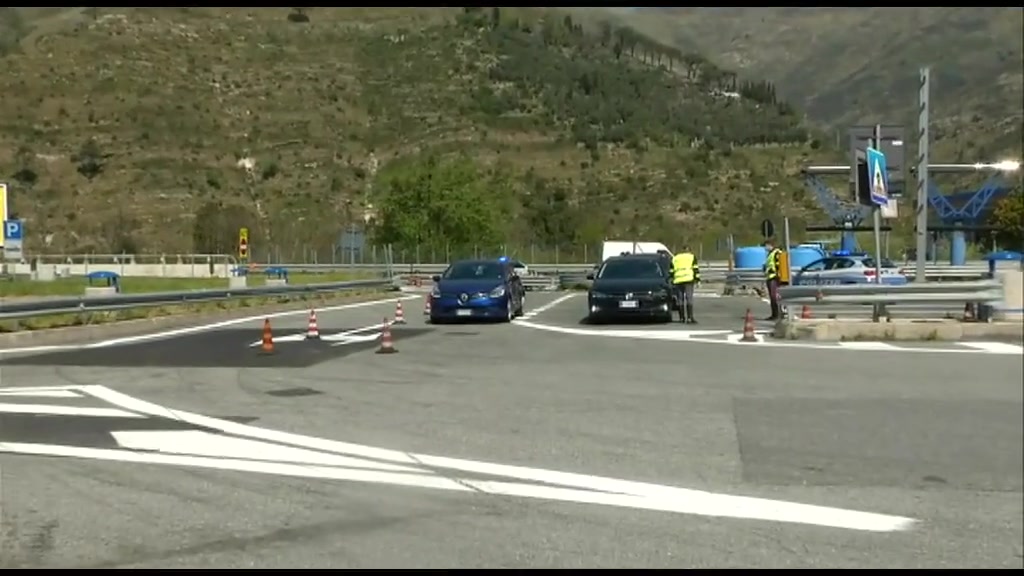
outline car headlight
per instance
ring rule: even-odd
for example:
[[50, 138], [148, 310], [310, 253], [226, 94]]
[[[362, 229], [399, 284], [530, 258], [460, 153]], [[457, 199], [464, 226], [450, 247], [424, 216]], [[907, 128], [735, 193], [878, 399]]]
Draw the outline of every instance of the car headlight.
[[431, 298], [438, 298], [442, 295], [438, 286], [434, 286], [431, 291], [430, 294]]
[[498, 298], [503, 297], [506, 293], [506, 288], [503, 286], [498, 286], [489, 293], [489, 297], [494, 298]]
[[599, 292], [593, 291], [589, 293], [591, 298], [601, 299], [610, 298], [611, 296], [607, 294]]

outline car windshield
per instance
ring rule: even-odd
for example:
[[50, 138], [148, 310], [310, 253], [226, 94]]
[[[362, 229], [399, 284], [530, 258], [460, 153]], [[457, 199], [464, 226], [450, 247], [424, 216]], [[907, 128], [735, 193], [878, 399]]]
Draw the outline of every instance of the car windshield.
[[444, 274], [442, 278], [452, 280], [493, 279], [497, 280], [503, 278], [503, 265], [497, 262], [458, 262], [451, 265]]
[[597, 277], [607, 279], [661, 278], [664, 276], [662, 269], [654, 259], [639, 258], [631, 259], [614, 260], [610, 260], [604, 264]]

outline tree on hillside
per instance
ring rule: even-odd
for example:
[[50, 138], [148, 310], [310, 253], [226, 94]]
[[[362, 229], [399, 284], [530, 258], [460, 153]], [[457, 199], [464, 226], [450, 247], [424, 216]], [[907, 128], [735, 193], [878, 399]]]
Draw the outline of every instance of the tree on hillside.
[[467, 156], [445, 159], [430, 156], [399, 162], [385, 167], [378, 176], [374, 188], [381, 194], [373, 227], [374, 240], [381, 244], [393, 243], [402, 246], [439, 246], [463, 247], [498, 243], [502, 239], [504, 223], [501, 216], [507, 212], [501, 203], [511, 196], [506, 189], [508, 182], [499, 174], [484, 174]]
[[996, 205], [992, 213], [991, 222], [996, 228], [996, 241], [1002, 246], [1012, 250], [1019, 250], [1024, 249], [1024, 190], [1018, 189], [1000, 200]]
[[[228, 205], [215, 201], [208, 201], [196, 212], [193, 227], [193, 251], [202, 254], [235, 254], [237, 250], [238, 237], [240, 228], [254, 228], [257, 220], [245, 207], [238, 205]], [[253, 232], [250, 230], [250, 243], [253, 243]]]

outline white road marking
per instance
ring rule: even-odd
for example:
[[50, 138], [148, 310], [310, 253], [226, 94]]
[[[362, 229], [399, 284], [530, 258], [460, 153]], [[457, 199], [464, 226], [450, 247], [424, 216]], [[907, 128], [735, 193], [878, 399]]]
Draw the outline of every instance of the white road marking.
[[37, 346], [18, 348], [0, 349], [0, 355], [16, 353], [34, 353], [50, 351], [64, 350], [77, 348], [79, 346], [73, 345], [50, 345], [46, 346]]
[[523, 316], [515, 320], [515, 323], [525, 319], [529, 319], [541, 314], [578, 295], [577, 293], [569, 293], [559, 297], [554, 300], [536, 308], [525, 312]]
[[1017, 355], [1024, 354], [1024, 347], [1012, 344], [999, 342], [959, 342], [960, 345], [968, 347], [985, 352], [997, 354], [1013, 354]]
[[[518, 321], [516, 325], [534, 329], [565, 334], [589, 336], [687, 341], [702, 344], [732, 345], [745, 346], [757, 344], [761, 347], [776, 347], [792, 349], [835, 350], [853, 351], [853, 348], [845, 348], [834, 344], [826, 344], [785, 340], [777, 341], [765, 337], [766, 332], [755, 330], [756, 343], [742, 341], [742, 334], [733, 332], [725, 339], [714, 339], [699, 337], [666, 336], [659, 338], [644, 338], [642, 331], [590, 330], [538, 323], [529, 321]], [[995, 348], [987, 350], [948, 347], [943, 348], [909, 347], [882, 348], [870, 350], [904, 353], [921, 353], [944, 354], [958, 353], [969, 354], [1022, 354], [1022, 349], [1001, 348], [997, 353]], [[869, 351], [866, 349], [859, 349], [856, 351]], [[663, 332], [671, 335], [670, 331]]]
[[[309, 309], [302, 309], [268, 314], [263, 314], [217, 322], [209, 324], [169, 330], [161, 332], [142, 335], [125, 337], [107, 340], [84, 346], [88, 348], [94, 348], [141, 342], [157, 339], [177, 337], [261, 320], [309, 314]], [[383, 304], [393, 304], [397, 301], [416, 299], [420, 296], [402, 296], [370, 301], [326, 307], [316, 309], [318, 313], [340, 311], [361, 308]]]
[[837, 343], [840, 347], [859, 350], [899, 350], [899, 347], [884, 342], [870, 341], [841, 341]]
[[[374, 324], [338, 333], [328, 334], [321, 331], [320, 340], [342, 344], [347, 344], [356, 341], [368, 341], [354, 336], [355, 335], [372, 330], [380, 331], [382, 329], [384, 322]], [[282, 336], [277, 336], [273, 337], [274, 343], [291, 342], [300, 342], [306, 340], [306, 331], [296, 333]], [[249, 345], [249, 347], [257, 347], [262, 344], [262, 340], [257, 340]], [[379, 334], [374, 334], [369, 340], [377, 338]], [[393, 325], [394, 321], [388, 321], [388, 325]]]
[[60, 398], [77, 398], [82, 397], [74, 391], [55, 389], [50, 390], [28, 389], [15, 389], [0, 389], [0, 396], [17, 397], [37, 397]]
[[71, 457], [97, 460], [182, 466], [231, 471], [249, 472], [284, 476], [387, 484], [468, 492], [473, 490], [455, 481], [434, 475], [406, 473], [297, 464], [253, 461], [220, 457], [216, 458], [141, 452], [133, 452], [125, 450], [86, 448], [56, 445], [23, 443], [0, 443], [0, 452], [6, 452], [30, 455]]
[[[730, 343], [746, 344], [750, 344], [755, 342], [743, 341], [744, 335], [741, 333], [731, 333], [726, 337], [726, 341]], [[759, 334], [756, 332], [752, 335], [757, 343], [765, 343], [765, 338], [763, 334]]]
[[[128, 445], [157, 451], [138, 452], [23, 443], [0, 443], [0, 452], [84, 458], [114, 461], [186, 466], [292, 476], [402, 485], [438, 489], [611, 506], [676, 513], [804, 524], [865, 531], [888, 532], [911, 529], [916, 521], [910, 518], [760, 498], [732, 495], [603, 477], [411, 453], [335, 441], [264, 429], [168, 408], [128, 396], [102, 386], [91, 385], [73, 388], [127, 410], [178, 420], [207, 429], [214, 436], [216, 431], [248, 439], [288, 445], [280, 447], [277, 454], [289, 458], [289, 462], [257, 461], [242, 459], [237, 456], [267, 457], [270, 451], [258, 442], [247, 445], [225, 441], [219, 444], [204, 436], [176, 436], [171, 432], [155, 435], [118, 433]], [[356, 468], [324, 465], [326, 455], [305, 462], [305, 452], [288, 447], [305, 448], [354, 459], [367, 458], [394, 464], [420, 472], [396, 472]], [[506, 478], [486, 481], [455, 477], [452, 472], [484, 474]], [[555, 486], [530, 485], [521, 481], [550, 484]]]
[[144, 418], [145, 416], [113, 408], [83, 407], [52, 405], [0, 403], [0, 413], [40, 414], [49, 415], [72, 416], [103, 417]]
[[418, 468], [354, 458], [340, 455], [248, 439], [231, 437], [196, 430], [192, 431], [116, 431], [111, 433], [121, 447], [133, 450], [142, 450], [169, 454], [265, 461], [372, 469], [395, 472], [423, 472]]

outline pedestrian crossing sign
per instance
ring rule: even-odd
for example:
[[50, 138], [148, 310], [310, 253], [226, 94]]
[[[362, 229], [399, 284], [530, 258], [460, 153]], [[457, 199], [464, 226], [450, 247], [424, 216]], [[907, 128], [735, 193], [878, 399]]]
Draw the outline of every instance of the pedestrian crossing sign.
[[885, 154], [880, 150], [868, 146], [865, 153], [869, 182], [871, 202], [875, 205], [880, 207], [885, 206], [889, 203], [888, 182], [888, 178]]

